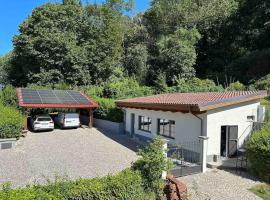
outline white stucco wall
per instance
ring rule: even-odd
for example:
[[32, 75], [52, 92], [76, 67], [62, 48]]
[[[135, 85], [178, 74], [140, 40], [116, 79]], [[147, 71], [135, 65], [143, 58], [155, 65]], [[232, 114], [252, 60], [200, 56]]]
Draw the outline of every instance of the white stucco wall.
[[239, 144], [241, 145], [246, 137], [250, 132], [252, 128], [252, 123], [247, 120], [247, 116], [251, 115], [255, 115], [255, 121], [257, 118], [257, 109], [260, 104], [259, 100], [255, 100], [257, 101], [248, 102], [235, 105], [231, 106], [224, 107], [208, 111], [207, 114], [207, 136], [209, 137], [208, 144], [208, 155], [212, 155], [215, 154], [219, 155], [220, 153], [221, 130], [221, 126], [238, 126], [238, 132]]
[[[246, 137], [250, 132], [252, 128], [252, 123], [248, 121], [247, 116], [254, 115], [256, 121], [257, 117], [257, 113], [258, 105], [261, 105], [259, 100], [243, 103], [231, 106], [228, 106], [208, 111], [205, 113], [198, 116], [203, 119], [203, 129], [201, 134], [201, 121], [193, 115], [189, 113], [183, 114], [185, 113], [175, 112], [177, 113], [169, 112], [157, 111], [140, 109], [136, 109], [126, 108], [125, 121], [125, 129], [127, 132], [131, 132], [131, 114], [134, 113], [135, 115], [135, 123], [134, 130], [135, 134], [150, 138], [153, 138], [157, 133], [157, 119], [159, 118], [163, 119], [174, 120], [176, 124], [176, 135], [175, 139], [169, 139], [171, 143], [183, 143], [193, 141], [197, 141], [199, 136], [201, 135], [209, 137], [208, 141], [207, 154], [209, 156], [216, 155], [220, 155], [221, 130], [221, 126], [238, 126], [239, 145], [241, 145]], [[139, 115], [143, 116], [147, 116], [152, 118], [152, 126], [151, 133], [145, 132], [138, 129], [138, 121]]]
[[[153, 138], [157, 133], [157, 120], [158, 118], [163, 119], [173, 120], [175, 121], [176, 131], [176, 135], [175, 139], [169, 139], [171, 143], [175, 142], [176, 143], [180, 143], [193, 141], [197, 141], [201, 133], [201, 124], [200, 120], [193, 115], [189, 113], [183, 114], [185, 113], [175, 112], [177, 113], [170, 112], [156, 111], [150, 110], [134, 109], [126, 108], [126, 115], [125, 113], [126, 118], [125, 125], [126, 125], [125, 130], [129, 132], [131, 132], [131, 114], [134, 113], [135, 115], [135, 123], [134, 130], [135, 134], [150, 138]], [[152, 126], [151, 133], [139, 130], [138, 124], [138, 120], [139, 116], [147, 116], [152, 118]], [[204, 115], [200, 115], [200, 117], [204, 117]]]

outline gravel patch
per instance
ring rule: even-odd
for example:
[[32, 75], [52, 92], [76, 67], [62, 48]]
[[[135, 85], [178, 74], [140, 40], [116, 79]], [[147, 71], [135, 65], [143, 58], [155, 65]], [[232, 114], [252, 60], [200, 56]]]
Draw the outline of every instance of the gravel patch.
[[115, 136], [103, 133], [95, 129], [81, 129], [61, 130], [55, 130], [51, 132], [29, 133], [27, 137], [20, 140], [14, 149], [0, 151], [0, 184], [9, 181], [12, 183], [13, 187], [23, 187], [28, 184], [39, 183], [46, 183], [47, 178], [53, 180], [56, 176], [65, 177], [72, 180], [80, 178], [91, 178], [100, 176], [104, 176], [108, 174], [113, 174], [131, 166], [131, 163], [137, 159], [136, 152], [130, 149], [136, 149], [136, 145], [123, 136]]
[[231, 171], [227, 171], [215, 169], [209, 169], [207, 172], [198, 174], [190, 175], [185, 177], [181, 177], [180, 180], [186, 183], [188, 187], [188, 192], [190, 196], [190, 200], [209, 200], [207, 199], [216, 200], [222, 200], [220, 199], [227, 200], [261, 200], [261, 198], [257, 196], [248, 190], [250, 188], [256, 184], [261, 183], [244, 173], [240, 174], [236, 174], [235, 172]]

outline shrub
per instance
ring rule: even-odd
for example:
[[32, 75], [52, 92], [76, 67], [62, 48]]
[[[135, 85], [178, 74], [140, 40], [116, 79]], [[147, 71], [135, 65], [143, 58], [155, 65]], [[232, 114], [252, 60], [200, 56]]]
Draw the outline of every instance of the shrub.
[[86, 90], [86, 92], [88, 96], [93, 98], [98, 97], [103, 97], [103, 90], [104, 90], [103, 86], [93, 86], [95, 85], [88, 87]]
[[3, 105], [5, 106], [9, 106], [13, 107], [18, 108], [18, 101], [16, 93], [16, 89], [12, 86], [10, 85], [8, 85], [4, 87], [1, 93], [1, 100]]
[[140, 86], [138, 82], [134, 79], [127, 78], [120, 81], [114, 81], [109, 83], [104, 86], [103, 97], [105, 97], [115, 99], [132, 98], [134, 97], [145, 96], [153, 94], [153, 92], [151, 88], [146, 86]]
[[241, 83], [238, 81], [231, 83], [227, 89], [226, 87], [226, 90], [231, 91], [244, 91], [245, 90], [245, 86]]
[[194, 77], [193, 79], [187, 80], [177, 78], [174, 80], [176, 84], [176, 86], [173, 86], [169, 88], [169, 92], [182, 92], [180, 93], [189, 92], [213, 92], [222, 91], [224, 90], [222, 86], [219, 85], [219, 86], [214, 83], [214, 81], [207, 79], [205, 79], [205, 80]]
[[107, 120], [115, 122], [123, 122], [123, 112], [121, 109], [117, 108], [115, 103], [113, 99], [101, 98], [96, 97], [96, 98], [93, 99], [99, 104], [99, 106], [94, 113], [94, 117], [101, 119]]
[[22, 199], [26, 200], [35, 199], [58, 199], [81, 200], [108, 200], [112, 199], [119, 200], [135, 200], [150, 199], [152, 195], [147, 195], [144, 191], [142, 185], [142, 180], [140, 176], [139, 172], [129, 169], [127, 169], [114, 176], [110, 175], [102, 178], [86, 179], [82, 179], [75, 181], [57, 181], [43, 186], [39, 185], [22, 189], [10, 189], [10, 185], [6, 185], [0, 193], [0, 199]]
[[153, 192], [159, 196], [161, 195], [164, 184], [161, 176], [163, 171], [167, 170], [168, 163], [164, 155], [163, 144], [164, 144], [160, 137], [156, 137], [153, 141], [142, 150], [140, 150], [138, 154], [138, 155], [142, 157], [136, 161], [133, 165], [133, 169], [140, 171], [143, 181], [144, 188], [149, 191]]
[[254, 85], [256, 89], [261, 90], [268, 90], [268, 95], [270, 95], [270, 74], [267, 75], [256, 81]]
[[253, 172], [258, 176], [262, 178], [265, 178], [270, 175], [270, 123], [268, 123], [263, 129], [258, 132], [253, 134], [247, 143], [248, 157], [251, 163], [251, 167]]
[[2, 105], [0, 105], [0, 138], [19, 138], [23, 127], [23, 117], [19, 111], [18, 111], [14, 108], [10, 107], [6, 107]]

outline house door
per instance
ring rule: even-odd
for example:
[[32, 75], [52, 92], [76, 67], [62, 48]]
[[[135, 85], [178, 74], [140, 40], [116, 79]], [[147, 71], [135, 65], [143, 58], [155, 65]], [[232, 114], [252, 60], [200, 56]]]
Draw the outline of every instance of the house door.
[[238, 126], [229, 126], [228, 129], [228, 156], [230, 157], [235, 155], [237, 151], [238, 143]]
[[135, 120], [135, 114], [133, 113], [131, 113], [131, 134], [130, 132], [131, 136], [134, 136], [134, 132]]
[[221, 129], [221, 136], [220, 151], [220, 155], [223, 157], [230, 157], [235, 155], [237, 150], [238, 144], [238, 126], [222, 126]]

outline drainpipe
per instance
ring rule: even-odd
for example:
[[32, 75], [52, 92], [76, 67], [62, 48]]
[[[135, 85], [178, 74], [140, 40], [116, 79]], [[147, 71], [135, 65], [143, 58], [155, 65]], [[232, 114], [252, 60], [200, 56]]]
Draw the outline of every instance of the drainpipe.
[[200, 126], [201, 128], [200, 127], [201, 131], [200, 136], [203, 136], [203, 119], [198, 116], [195, 114], [191, 112], [190, 105], [189, 107], [189, 113], [190, 113], [194, 116], [200, 120], [200, 124], [201, 124]]

